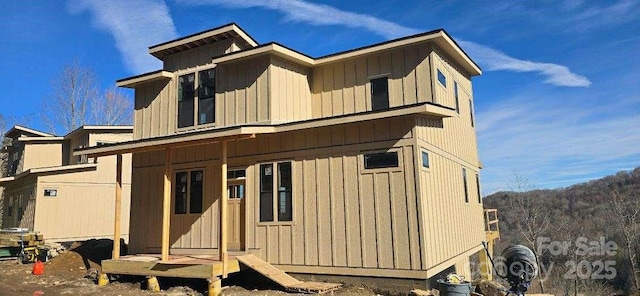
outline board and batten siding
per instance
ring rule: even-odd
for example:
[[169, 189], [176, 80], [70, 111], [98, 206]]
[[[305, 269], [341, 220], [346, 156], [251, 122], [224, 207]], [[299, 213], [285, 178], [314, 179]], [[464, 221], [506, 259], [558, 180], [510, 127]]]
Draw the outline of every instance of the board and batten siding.
[[465, 202], [462, 168], [466, 166], [447, 156], [433, 151], [429, 151], [430, 168], [426, 169], [419, 167], [419, 175], [420, 195], [422, 203], [422, 213], [423, 237], [428, 240], [425, 254], [428, 264], [427, 268], [431, 268], [451, 258], [459, 255], [479, 245], [485, 239], [484, 232], [483, 206], [478, 201], [475, 176], [477, 168], [467, 166], [467, 188], [469, 203]]
[[[4, 228], [18, 227], [21, 228], [33, 229], [35, 213], [35, 198], [36, 190], [35, 177], [29, 176], [13, 182], [8, 186], [4, 186], [3, 195], [4, 201], [3, 222], [2, 224]], [[9, 204], [13, 205], [10, 217], [9, 215]], [[22, 209], [22, 213], [18, 212]]]
[[311, 108], [310, 69], [285, 60], [277, 57], [271, 57], [271, 66], [269, 67], [271, 108], [271, 123], [277, 123], [306, 120], [311, 119]]
[[[415, 180], [413, 126], [416, 118], [407, 116], [370, 122], [364, 122], [270, 135], [258, 135], [257, 138], [228, 143], [229, 168], [247, 168], [246, 226], [245, 245], [247, 250], [257, 250], [260, 257], [274, 264], [291, 265], [337, 266], [361, 268], [421, 270], [423, 265], [415, 189]], [[205, 214], [196, 219], [179, 222], [184, 224], [172, 228], [171, 242], [172, 248], [197, 249], [206, 248], [217, 249], [218, 227], [219, 167], [220, 143], [174, 149], [172, 164], [174, 171], [205, 167]], [[164, 154], [159, 151], [134, 154], [133, 162], [134, 169], [131, 220], [131, 246], [133, 253], [159, 251], [160, 237], [162, 181]], [[294, 222], [259, 222], [259, 189], [259, 164], [276, 162], [292, 161]], [[389, 149], [398, 152], [404, 167], [387, 170], [364, 171], [362, 153], [368, 151], [385, 151]]]
[[203, 65], [210, 64], [213, 57], [218, 56], [235, 51], [239, 49], [236, 41], [230, 38], [201, 46], [185, 51], [168, 55], [163, 58], [164, 64], [164, 70], [172, 72], [179, 70], [185, 70]]
[[389, 107], [394, 107], [432, 101], [431, 86], [431, 75], [430, 54], [433, 47], [428, 43], [423, 43], [359, 57], [325, 65], [314, 67], [312, 73], [312, 114], [313, 118], [329, 117], [362, 112], [371, 111], [371, 90], [370, 79], [385, 76], [389, 78]]
[[33, 168], [50, 167], [58, 166], [62, 165], [62, 142], [49, 143], [45, 142], [37, 143], [31, 142], [27, 142], [24, 146], [22, 171], [26, 171]]
[[[443, 52], [436, 47], [434, 47], [430, 55], [432, 73], [431, 74], [433, 78], [434, 102], [441, 105], [454, 109], [456, 108], [455, 99], [455, 81], [458, 86], [459, 102], [459, 106], [466, 105], [468, 109], [469, 100], [472, 100], [472, 86], [470, 76], [462, 70]], [[438, 80], [438, 69], [446, 78], [446, 86], [442, 85]]]

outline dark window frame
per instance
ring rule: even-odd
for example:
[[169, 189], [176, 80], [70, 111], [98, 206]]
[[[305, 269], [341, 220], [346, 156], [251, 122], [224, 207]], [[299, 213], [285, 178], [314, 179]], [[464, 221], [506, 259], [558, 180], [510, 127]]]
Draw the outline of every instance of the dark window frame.
[[473, 105], [473, 101], [471, 99], [469, 100], [470, 116], [471, 126], [474, 127], [475, 127], [474, 109]]
[[387, 76], [383, 76], [370, 79], [371, 93], [371, 105], [372, 111], [384, 110], [389, 109], [389, 82]]
[[478, 203], [480, 204], [482, 203], [482, 199], [480, 187], [479, 174], [476, 173], [475, 175], [476, 177], [476, 186], [478, 198]]
[[469, 203], [468, 185], [467, 176], [467, 172], [466, 168], [463, 167], [462, 169], [462, 173], [464, 190], [465, 203]]
[[364, 169], [367, 170], [385, 169], [396, 168], [400, 168], [400, 157], [398, 151], [392, 150], [390, 151], [384, 151], [363, 153], [363, 161]]
[[293, 191], [293, 186], [295, 179], [293, 175], [293, 161], [280, 161], [276, 162], [259, 164], [259, 178], [260, 190], [259, 211], [260, 215], [259, 220], [260, 223], [293, 223], [294, 219], [293, 202], [294, 202]]
[[[192, 128], [209, 125], [215, 125], [216, 121], [216, 95], [217, 67], [213, 67], [194, 71], [178, 76], [177, 87], [177, 120], [176, 124], [178, 130]], [[189, 82], [189, 77], [193, 77], [193, 82]]]
[[57, 197], [58, 195], [58, 189], [56, 188], [45, 188], [43, 191], [43, 196], [46, 197]]
[[460, 114], [459, 97], [459, 86], [457, 82], [457, 81], [454, 80], [454, 89], [455, 105], [455, 109], [458, 114]]
[[443, 72], [439, 69], [437, 69], [437, 79], [443, 87], [447, 88], [447, 79]]
[[[429, 153], [427, 150], [421, 150], [421, 160], [422, 168], [424, 169], [428, 169], [430, 168], [430, 164]], [[425, 158], [426, 160], [426, 166], [425, 163]]]
[[[174, 179], [173, 190], [173, 214], [177, 215], [200, 214], [204, 213], [205, 182], [206, 178], [204, 168], [198, 168], [196, 169], [192, 169], [175, 171], [173, 175]], [[184, 186], [184, 192], [179, 191], [179, 186]], [[184, 176], [184, 180], [183, 182], [179, 176]], [[179, 194], [183, 194], [183, 197], [179, 197]], [[198, 179], [198, 174], [200, 174], [200, 179]]]

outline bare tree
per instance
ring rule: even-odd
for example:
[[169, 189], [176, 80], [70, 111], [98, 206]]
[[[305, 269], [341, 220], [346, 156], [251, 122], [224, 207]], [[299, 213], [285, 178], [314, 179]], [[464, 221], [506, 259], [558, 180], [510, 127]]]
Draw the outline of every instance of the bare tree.
[[95, 75], [91, 68], [81, 65], [76, 61], [71, 64], [65, 66], [57, 77], [52, 80], [52, 93], [44, 99], [41, 112], [42, 118], [50, 131], [54, 133], [58, 132], [67, 133], [85, 124], [90, 116], [89, 109], [92, 101], [98, 96]]
[[640, 200], [629, 190], [620, 191], [612, 186], [608, 195], [613, 213], [614, 211], [613, 219], [617, 225], [623, 236], [624, 242], [624, 247], [629, 266], [631, 270], [631, 277], [636, 293], [640, 288], [639, 270], [638, 263], [638, 247], [637, 243], [640, 236]]
[[92, 100], [91, 109], [92, 116], [91, 123], [93, 124], [106, 125], [123, 125], [132, 123], [132, 102], [127, 98], [126, 94], [115, 87], [111, 87], [104, 92], [103, 95], [96, 99]]
[[[512, 190], [517, 192], [511, 200], [511, 208], [515, 211], [518, 218], [516, 225], [518, 230], [527, 242], [536, 256], [536, 263], [540, 267], [540, 258], [546, 250], [540, 248], [538, 242], [541, 237], [546, 234], [550, 226], [550, 212], [540, 201], [542, 192], [538, 190], [524, 177], [514, 171], [509, 186]], [[544, 285], [543, 280], [544, 276], [540, 273], [539, 280], [540, 293], [544, 293]]]

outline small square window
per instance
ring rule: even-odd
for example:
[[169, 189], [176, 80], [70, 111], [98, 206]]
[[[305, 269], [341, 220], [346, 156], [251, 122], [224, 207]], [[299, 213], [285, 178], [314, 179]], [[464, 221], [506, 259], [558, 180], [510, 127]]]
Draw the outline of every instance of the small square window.
[[365, 169], [372, 169], [383, 168], [398, 167], [399, 165], [398, 155], [397, 152], [384, 152], [382, 153], [372, 153], [364, 155], [364, 163]]
[[44, 196], [47, 197], [56, 197], [57, 195], [57, 189], [44, 189]]
[[424, 151], [422, 151], [422, 164], [423, 168], [429, 168], [429, 156], [428, 152]]
[[380, 110], [389, 109], [388, 84], [388, 77], [382, 77], [380, 78], [372, 79], [371, 82], [372, 111]]
[[446, 77], [439, 69], [437, 71], [438, 80], [446, 89], [447, 84]]

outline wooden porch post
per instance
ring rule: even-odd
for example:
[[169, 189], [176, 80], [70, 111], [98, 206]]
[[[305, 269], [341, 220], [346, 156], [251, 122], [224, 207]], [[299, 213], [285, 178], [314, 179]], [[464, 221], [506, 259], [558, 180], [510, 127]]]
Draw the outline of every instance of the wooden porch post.
[[118, 259], [120, 256], [120, 248], [121, 226], [121, 215], [122, 193], [122, 155], [117, 153], [116, 158], [116, 176], [115, 199], [114, 227], [113, 250], [112, 259]]
[[167, 147], [165, 151], [165, 163], [164, 180], [163, 203], [162, 228], [161, 260], [166, 262], [169, 258], [170, 222], [171, 194], [171, 148]]
[[225, 278], [227, 277], [227, 231], [228, 233], [227, 224], [227, 198], [228, 200], [227, 191], [227, 141], [221, 141], [222, 150], [221, 154], [221, 197], [220, 199], [221, 203], [220, 228], [221, 226], [220, 234], [221, 232], [220, 255], [220, 259], [222, 263], [222, 277]]

